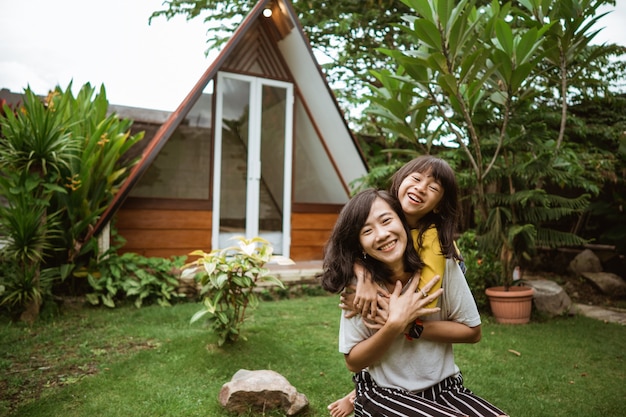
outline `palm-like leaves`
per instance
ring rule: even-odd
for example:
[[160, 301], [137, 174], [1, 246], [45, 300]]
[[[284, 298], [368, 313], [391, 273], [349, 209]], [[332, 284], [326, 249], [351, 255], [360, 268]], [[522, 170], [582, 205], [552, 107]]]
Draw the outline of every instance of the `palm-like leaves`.
[[[477, 224], [487, 248], [500, 255], [504, 270], [503, 279], [509, 279], [511, 266], [529, 254], [537, 245], [549, 247], [580, 244], [585, 242], [573, 234], [551, 228], [556, 220], [582, 212], [588, 204], [588, 194], [568, 199], [545, 191], [567, 187], [597, 193], [590, 181], [583, 181], [585, 161], [574, 145], [565, 142], [564, 129], [568, 121], [567, 102], [571, 82], [583, 78], [585, 64], [575, 60], [586, 50], [594, 57], [610, 54], [610, 48], [586, 48], [597, 32], [592, 27], [600, 17], [595, 14], [603, 0], [523, 0], [505, 3], [494, 1], [482, 7], [476, 0], [402, 0], [415, 14], [404, 18], [405, 24], [402, 30], [411, 43], [383, 50], [396, 64], [397, 70], [372, 72], [379, 82], [373, 89], [371, 114], [381, 120], [380, 126], [401, 140], [417, 144], [428, 152], [424, 144], [445, 134], [456, 142], [472, 171]], [[550, 116], [538, 110], [542, 103], [536, 97], [548, 97], [555, 92], [558, 99], [550, 101], [557, 107]], [[548, 126], [547, 116], [555, 117]]]
[[[28, 281], [25, 275], [32, 276], [33, 293], [41, 294], [39, 266], [56, 266], [72, 262], [83, 246], [85, 236], [116, 193], [134, 161], [124, 161], [122, 157], [144, 134], [130, 135], [129, 130], [132, 123], [128, 120], [118, 120], [117, 115], [107, 115], [108, 104], [104, 88], [94, 97], [95, 90], [88, 84], [82, 87], [76, 98], [71, 94], [71, 83], [65, 92], [58, 88], [41, 101], [29, 88], [25, 92], [24, 105], [14, 111], [5, 105], [0, 122], [0, 194], [8, 203], [0, 209], [0, 234], [6, 242], [3, 252], [3, 260], [16, 263], [16, 270], [22, 271], [20, 279]], [[40, 301], [41, 297], [33, 295], [29, 300]], [[29, 286], [19, 285], [23, 290]], [[60, 255], [56, 260], [52, 255]]]
[[[24, 105], [15, 114], [6, 105], [5, 110], [6, 117], [0, 119], [0, 126], [3, 138], [0, 142], [0, 165], [3, 169], [18, 171], [24, 170], [38, 173], [43, 177], [58, 178], [62, 169], [67, 167], [77, 148], [76, 143], [69, 140], [69, 135], [63, 123], [63, 114], [57, 110], [54, 106], [48, 107], [28, 88], [24, 96]], [[63, 102], [57, 105], [62, 106]]]
[[121, 162], [124, 155], [133, 145], [143, 138], [143, 132], [135, 135], [130, 135], [129, 131], [132, 123], [128, 120], [119, 120], [116, 114], [107, 115], [108, 104], [104, 88], [93, 98], [95, 91], [91, 86], [85, 84], [75, 99], [69, 100], [63, 108], [66, 118], [66, 125], [72, 139], [81, 144], [67, 168], [62, 171], [63, 184], [68, 193], [59, 193], [53, 202], [59, 209], [66, 208], [66, 237], [67, 247], [71, 247], [70, 258], [78, 254], [89, 227], [94, 225], [114, 196], [128, 174], [130, 168], [135, 161]]

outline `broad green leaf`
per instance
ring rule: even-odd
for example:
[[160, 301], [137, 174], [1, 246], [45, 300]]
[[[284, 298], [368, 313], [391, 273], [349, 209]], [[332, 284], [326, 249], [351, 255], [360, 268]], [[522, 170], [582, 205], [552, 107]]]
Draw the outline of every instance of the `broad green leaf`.
[[495, 27], [496, 31], [497, 43], [510, 59], [514, 59], [514, 52], [513, 35], [512, 30], [509, 24], [503, 20], [498, 20]]
[[190, 324], [194, 323], [205, 315], [209, 313], [211, 313], [207, 310], [199, 310], [194, 314], [190, 320]]
[[506, 92], [501, 91], [497, 91], [493, 93], [492, 93], [490, 97], [490, 100], [502, 106], [505, 106], [507, 102], [507, 96]]
[[441, 36], [436, 26], [431, 22], [423, 19], [419, 19], [414, 22], [414, 30], [417, 37], [422, 41], [437, 51], [441, 50], [442, 46], [442, 41]]
[[405, 4], [414, 9], [422, 18], [427, 20], [432, 23], [434, 22], [434, 14], [429, 1], [427, 0], [402, 0]]

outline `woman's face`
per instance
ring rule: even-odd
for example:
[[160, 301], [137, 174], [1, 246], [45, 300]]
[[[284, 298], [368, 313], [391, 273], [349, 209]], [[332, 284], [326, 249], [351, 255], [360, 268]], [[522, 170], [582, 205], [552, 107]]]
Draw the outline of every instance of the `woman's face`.
[[397, 197], [400, 202], [409, 224], [412, 228], [417, 227], [419, 220], [438, 206], [442, 199], [444, 194], [444, 190], [441, 184], [433, 178], [430, 172], [421, 173], [415, 172], [407, 176], [400, 184]]
[[360, 232], [359, 241], [365, 253], [369, 256], [384, 263], [392, 269], [403, 268], [403, 257], [407, 243], [407, 235], [405, 229], [401, 220], [387, 202], [380, 198], [376, 198], [373, 203], [368, 217]]

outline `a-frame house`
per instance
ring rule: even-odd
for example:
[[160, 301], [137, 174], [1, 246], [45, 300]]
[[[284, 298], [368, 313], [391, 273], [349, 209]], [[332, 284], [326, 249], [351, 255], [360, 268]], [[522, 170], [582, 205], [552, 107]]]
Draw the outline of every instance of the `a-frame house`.
[[350, 183], [367, 172], [366, 163], [318, 64], [291, 4], [285, 0], [261, 0], [242, 22], [229, 41], [180, 105], [147, 141], [140, 160], [96, 226], [96, 234], [113, 220], [119, 233], [127, 242], [122, 250], [140, 253], [146, 256], [163, 256], [184, 255], [196, 249], [208, 250], [231, 245], [228, 239], [236, 235], [265, 237], [273, 244], [275, 253], [288, 256], [297, 261], [321, 259], [323, 246], [341, 208], [349, 199]]

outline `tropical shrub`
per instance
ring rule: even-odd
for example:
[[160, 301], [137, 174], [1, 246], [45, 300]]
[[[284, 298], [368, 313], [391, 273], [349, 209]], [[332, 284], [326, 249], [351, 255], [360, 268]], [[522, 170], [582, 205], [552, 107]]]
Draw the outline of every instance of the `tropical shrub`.
[[273, 261], [284, 263], [294, 263], [290, 260], [272, 255], [273, 249], [269, 242], [259, 237], [248, 239], [238, 236], [238, 245], [220, 249], [216, 249], [208, 253], [201, 251], [194, 251], [190, 255], [198, 258], [184, 267], [183, 277], [193, 276], [202, 284], [201, 294], [203, 301], [203, 308], [191, 317], [191, 323], [195, 322], [205, 316], [208, 324], [218, 337], [218, 345], [221, 346], [227, 342], [235, 343], [241, 335], [240, 331], [245, 319], [247, 308], [256, 308], [259, 300], [255, 290], [260, 282], [269, 282], [284, 290], [284, 285], [280, 279], [269, 274], [270, 270], [264, 266], [267, 262]]
[[143, 137], [143, 133], [131, 136], [129, 132], [131, 122], [127, 120], [119, 121], [116, 115], [107, 115], [108, 104], [103, 86], [98, 93], [88, 84], [84, 85], [76, 97], [71, 93], [71, 82], [65, 92], [58, 87], [43, 100], [27, 88], [22, 103], [14, 109], [5, 104], [0, 114], [0, 235], [3, 241], [0, 258], [4, 262], [14, 263], [13, 273], [5, 276], [6, 288], [19, 288], [20, 295], [11, 296], [7, 290], [0, 296], [0, 303], [23, 309], [22, 320], [29, 321], [36, 319], [43, 299], [49, 288], [41, 286], [44, 269], [55, 274], [45, 273], [46, 278], [62, 279], [68, 275], [79, 255], [95, 256], [96, 244], [85, 241], [100, 215], [106, 208], [135, 161], [123, 159], [124, 154]]
[[485, 289], [496, 284], [499, 280], [501, 266], [499, 260], [492, 253], [480, 250], [475, 230], [469, 230], [462, 233], [456, 242], [463, 257], [466, 268], [465, 277], [478, 307], [481, 312], [489, 311], [489, 303], [485, 293]]
[[145, 304], [157, 303], [162, 306], [170, 306], [173, 301], [184, 296], [178, 292], [180, 270], [186, 260], [186, 257], [176, 257], [172, 259], [153, 257], [148, 258], [134, 253], [125, 253], [119, 256], [116, 250], [112, 249], [106, 253], [92, 270], [78, 271], [78, 276], [86, 276], [93, 291], [86, 295], [88, 302], [94, 305], [103, 305], [113, 309], [119, 301], [131, 301], [138, 308]]
[[423, 152], [430, 152], [430, 144], [438, 141], [450, 144], [444, 157], [455, 158], [460, 182], [470, 187], [474, 226], [482, 238], [483, 251], [498, 257], [501, 267], [501, 285], [508, 285], [512, 270], [530, 256], [536, 247], [580, 246], [586, 241], [557, 223], [569, 217], [575, 222], [588, 205], [590, 196], [598, 193], [602, 179], [589, 177], [586, 173], [603, 164], [603, 158], [572, 143], [567, 136], [568, 108], [588, 78], [586, 71], [593, 68], [576, 58], [584, 53], [590, 62], [615, 52], [614, 47], [588, 47], [596, 32], [593, 27], [600, 17], [596, 10], [604, 1], [583, 0], [496, 2], [484, 3], [471, 0], [402, 0], [414, 12], [403, 17], [402, 27], [410, 43], [382, 49], [395, 63], [394, 70], [371, 71], [378, 81], [372, 88], [372, 106], [369, 110], [389, 135]]
[[[70, 138], [79, 144], [78, 149], [61, 172], [66, 193], [56, 193], [51, 203], [54, 208], [62, 211], [62, 229], [64, 233], [60, 246], [68, 249], [66, 260], [62, 258], [60, 262], [74, 262], [78, 256], [84, 253], [83, 248], [92, 228], [110, 203], [128, 174], [131, 167], [137, 162], [138, 158], [128, 160], [127, 153], [131, 147], [143, 138], [144, 133], [130, 134], [132, 121], [128, 119], [121, 119], [115, 114], [108, 114], [108, 103], [103, 86], [98, 93], [89, 84], [85, 84], [74, 99], [68, 92], [63, 93], [58, 87], [51, 95], [51, 101], [56, 109], [64, 114], [63, 121]], [[65, 95], [70, 95], [66, 105], [61, 104]]]

